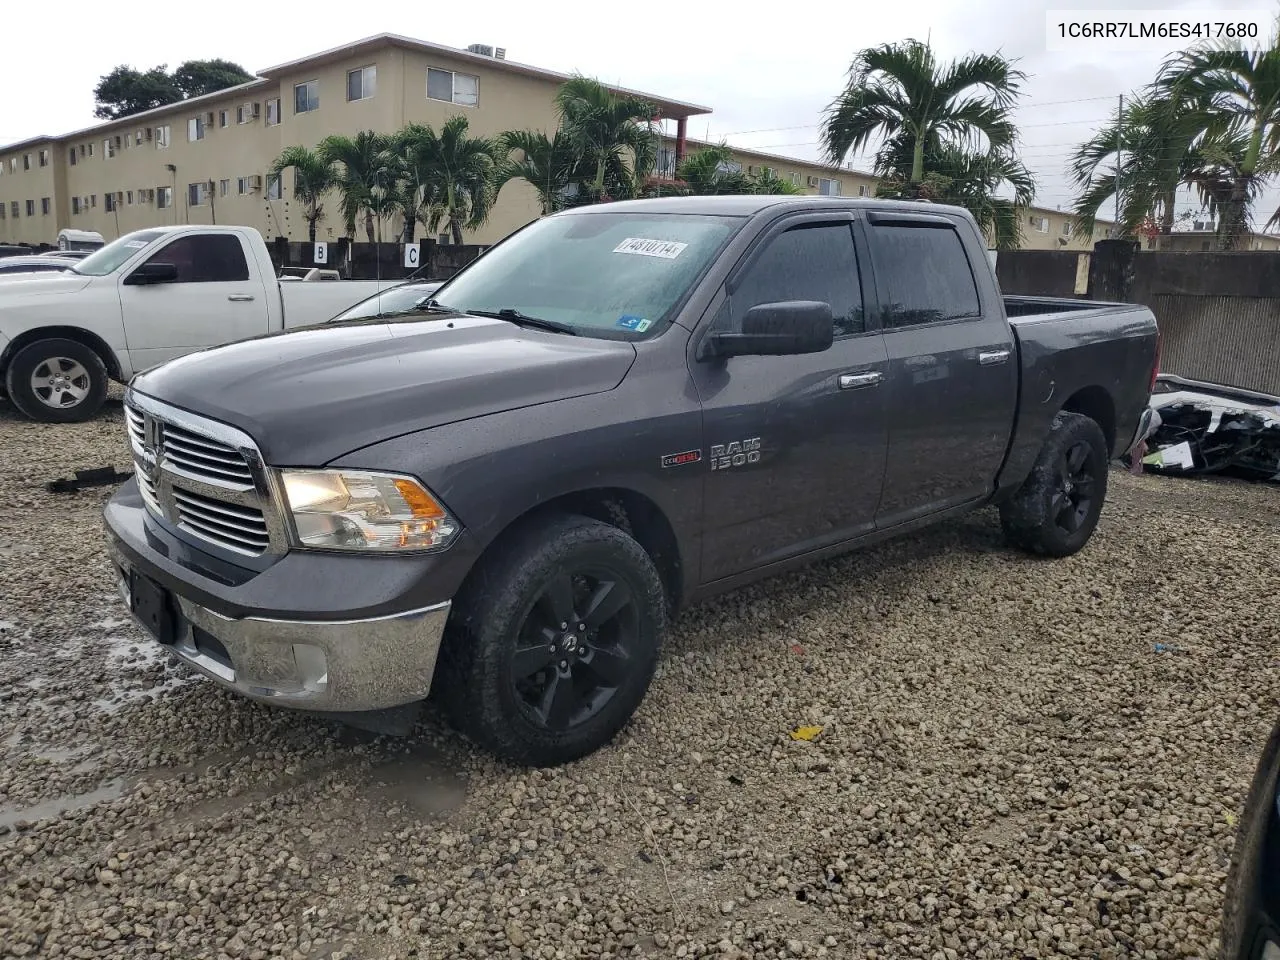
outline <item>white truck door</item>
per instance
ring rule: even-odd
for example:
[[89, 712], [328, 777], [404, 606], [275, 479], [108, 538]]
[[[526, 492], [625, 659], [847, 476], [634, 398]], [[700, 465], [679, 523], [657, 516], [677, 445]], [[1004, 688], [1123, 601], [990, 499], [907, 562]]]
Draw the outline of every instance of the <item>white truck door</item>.
[[182, 234], [156, 250], [147, 259], [129, 269], [120, 277], [119, 293], [126, 338], [135, 369], [140, 370], [193, 351], [269, 332], [268, 307], [263, 280], [251, 266], [242, 238], [235, 233], [208, 233]]

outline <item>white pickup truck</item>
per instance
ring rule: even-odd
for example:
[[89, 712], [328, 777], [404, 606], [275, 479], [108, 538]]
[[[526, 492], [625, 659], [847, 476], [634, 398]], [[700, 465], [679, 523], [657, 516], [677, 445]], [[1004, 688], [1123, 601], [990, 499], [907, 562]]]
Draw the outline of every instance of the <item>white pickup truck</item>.
[[94, 415], [105, 398], [109, 379], [125, 383], [136, 373], [183, 354], [269, 332], [327, 321], [356, 303], [402, 281], [278, 281], [265, 241], [256, 229], [242, 226], [180, 226], [143, 229], [123, 236], [75, 264], [66, 273], [22, 274], [0, 281], [0, 382], [11, 403], [30, 418], [47, 422], [83, 421]]

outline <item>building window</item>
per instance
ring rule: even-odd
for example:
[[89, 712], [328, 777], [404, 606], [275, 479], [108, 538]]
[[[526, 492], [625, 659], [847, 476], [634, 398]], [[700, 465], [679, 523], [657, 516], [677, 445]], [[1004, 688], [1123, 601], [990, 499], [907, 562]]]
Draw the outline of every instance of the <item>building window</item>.
[[858, 196], [863, 197], [867, 196], [868, 189], [865, 184], [860, 184], [858, 188]]
[[819, 195], [832, 196], [841, 196], [841, 183], [838, 179], [820, 178], [818, 184], [818, 189]]
[[205, 135], [205, 122], [203, 117], [195, 117], [188, 120], [188, 128], [187, 130], [188, 140], [192, 142], [202, 140]]
[[219, 197], [226, 197], [229, 192], [229, 186], [230, 182], [229, 179], [221, 179], [219, 182]]
[[75, 147], [71, 147], [68, 156], [69, 164], [73, 166], [77, 164], [77, 153]]
[[20, 217], [20, 206], [19, 201], [11, 201], [11, 216], [16, 219]]
[[265, 126], [273, 126], [279, 124], [280, 120], [280, 98], [274, 98], [266, 101], [266, 117]]
[[239, 177], [237, 180], [237, 195], [247, 195], [250, 191], [250, 178], [246, 177]]
[[22, 159], [23, 167], [24, 171], [31, 169], [31, 156], [29, 153], [23, 155]]
[[376, 66], [371, 65], [349, 71], [347, 75], [347, 97], [349, 101], [356, 101], [370, 98], [374, 96], [376, 91]]
[[156, 188], [156, 203], [158, 208], [167, 208], [172, 206], [172, 187], [166, 186]]
[[144, 135], [142, 129], [135, 131], [134, 140], [134, 145], [138, 146], [142, 145], [144, 139]]
[[204, 205], [207, 199], [207, 184], [203, 182], [189, 184], [188, 190], [188, 205], [192, 207]]
[[1039, 233], [1049, 233], [1049, 221], [1047, 217], [1032, 215], [1029, 218], [1030, 225]]
[[281, 177], [276, 173], [275, 175], [268, 175], [266, 181], [266, 200], [277, 200], [281, 199]]
[[96, 208], [96, 194], [92, 194], [94, 195], [90, 195], [90, 205], [92, 208]]
[[87, 144], [88, 157], [94, 157], [94, 144], [91, 142]]
[[1074, 233], [1074, 224], [1070, 221], [1065, 221], [1062, 226], [1062, 235], [1065, 237], [1072, 237]]
[[109, 193], [104, 195], [104, 208], [106, 212], [112, 212], [116, 206], [113, 194]]
[[319, 98], [318, 81], [313, 80], [294, 86], [295, 107], [295, 114], [309, 112], [317, 110], [320, 104]]
[[7, 215], [7, 209], [3, 203], [0, 203], [0, 220], [6, 219]]
[[126, 192], [126, 205], [133, 205], [134, 201], [134, 192], [130, 190]]
[[81, 204], [80, 197], [74, 196], [72, 199], [72, 215], [78, 215], [81, 211]]
[[108, 138], [103, 141], [104, 145], [104, 158], [114, 158], [115, 154], [115, 145], [111, 138]]
[[221, 129], [227, 127], [228, 123], [228, 111], [224, 110], [220, 110], [218, 114], [218, 125]]
[[15, 155], [14, 157], [10, 158], [10, 169], [11, 173], [16, 173], [18, 166], [18, 159]]
[[31, 217], [35, 216], [35, 203], [33, 199], [27, 199], [25, 202], [26, 212], [26, 216]]
[[155, 128], [155, 141], [158, 149], [166, 148], [170, 145], [171, 135], [171, 130], [170, 125], [163, 125]]
[[51, 198], [41, 198], [41, 215], [48, 216], [51, 212]]
[[38, 154], [38, 163], [40, 167], [47, 167], [49, 164], [49, 151], [46, 149], [41, 149]]
[[427, 68], [427, 98], [465, 106], [476, 106], [478, 102], [478, 77], [435, 68]]

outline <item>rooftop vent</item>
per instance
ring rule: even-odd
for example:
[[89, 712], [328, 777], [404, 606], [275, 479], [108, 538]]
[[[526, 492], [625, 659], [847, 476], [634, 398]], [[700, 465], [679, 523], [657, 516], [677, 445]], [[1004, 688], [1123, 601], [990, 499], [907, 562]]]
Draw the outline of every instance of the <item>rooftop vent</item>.
[[506, 49], [501, 47], [495, 47], [491, 45], [481, 44], [472, 44], [467, 47], [467, 51], [477, 55], [498, 59], [506, 59]]

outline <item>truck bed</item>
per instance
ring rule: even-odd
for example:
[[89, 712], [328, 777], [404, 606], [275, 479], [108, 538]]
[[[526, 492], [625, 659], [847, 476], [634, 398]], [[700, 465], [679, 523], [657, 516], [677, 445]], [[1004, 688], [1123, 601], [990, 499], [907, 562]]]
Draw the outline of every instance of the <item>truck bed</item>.
[[1003, 300], [1018, 346], [1020, 374], [1017, 418], [1002, 479], [1024, 477], [1029, 471], [1058, 408], [1086, 413], [1099, 421], [1107, 435], [1113, 458], [1125, 453], [1147, 403], [1157, 352], [1157, 324], [1151, 311], [1145, 306], [1074, 299], [1006, 296]]

